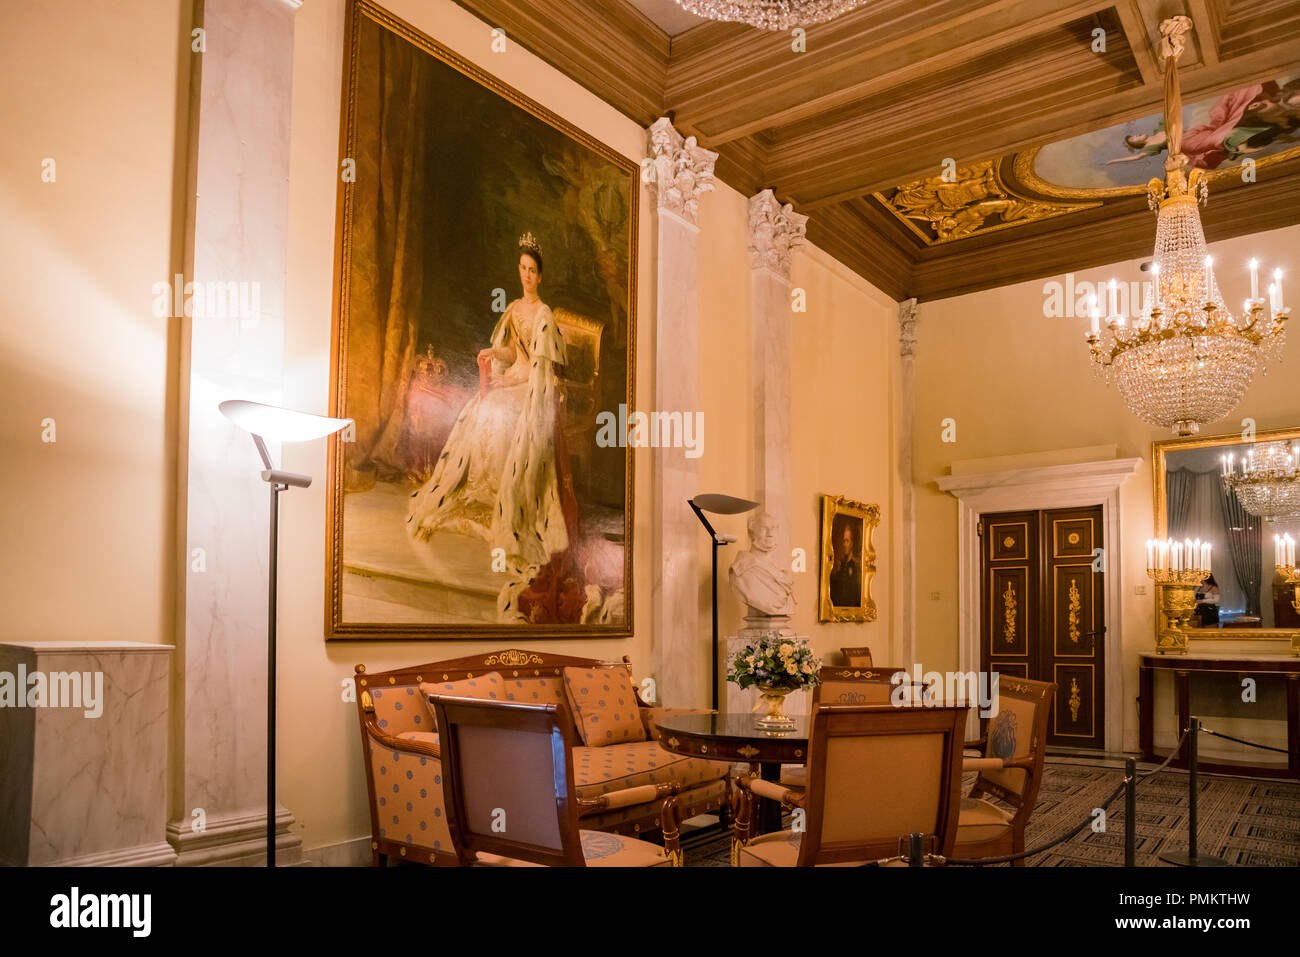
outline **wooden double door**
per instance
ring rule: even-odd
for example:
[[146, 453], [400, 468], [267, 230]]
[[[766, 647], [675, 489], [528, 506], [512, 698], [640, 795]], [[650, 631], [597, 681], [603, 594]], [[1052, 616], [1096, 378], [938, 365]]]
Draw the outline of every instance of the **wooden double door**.
[[981, 669], [1056, 683], [1057, 688], [1048, 724], [1047, 744], [1096, 750], [1104, 748], [1104, 670], [1105, 633], [1104, 595], [1105, 553], [1101, 506], [1078, 508], [986, 514], [980, 518], [982, 585]]

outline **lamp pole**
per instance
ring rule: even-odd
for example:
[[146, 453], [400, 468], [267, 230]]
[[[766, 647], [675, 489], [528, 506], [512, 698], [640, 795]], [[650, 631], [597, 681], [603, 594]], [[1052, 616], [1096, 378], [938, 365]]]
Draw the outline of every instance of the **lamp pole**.
[[270, 524], [268, 614], [267, 759], [267, 800], [268, 816], [266, 837], [267, 849], [267, 867], [275, 867], [276, 797], [276, 745], [277, 621], [278, 537], [279, 494], [289, 487], [277, 481], [270, 481]]
[[712, 645], [711, 698], [711, 707], [715, 712], [718, 708], [718, 681], [719, 665], [718, 642], [718, 607], [717, 594], [718, 550], [720, 543], [716, 532], [694, 501], [689, 499], [688, 503], [710, 536], [712, 560], [711, 579]]
[[712, 641], [712, 664], [711, 707], [716, 712], [719, 704], [718, 687], [719, 663], [718, 636], [718, 604], [717, 589], [718, 567], [718, 547], [736, 540], [730, 535], [719, 535], [705, 517], [704, 511], [720, 514], [739, 514], [757, 507], [758, 503], [748, 500], [720, 494], [702, 494], [688, 500], [688, 504], [710, 536], [712, 559], [711, 579]]

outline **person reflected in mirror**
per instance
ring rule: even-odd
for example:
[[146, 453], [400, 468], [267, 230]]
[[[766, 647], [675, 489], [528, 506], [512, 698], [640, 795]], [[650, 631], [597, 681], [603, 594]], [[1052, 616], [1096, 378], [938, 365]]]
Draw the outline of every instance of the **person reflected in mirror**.
[[1196, 604], [1196, 614], [1200, 622], [1200, 627], [1218, 627], [1220, 622], [1219, 609], [1221, 598], [1220, 589], [1212, 573], [1198, 587], [1195, 594]]

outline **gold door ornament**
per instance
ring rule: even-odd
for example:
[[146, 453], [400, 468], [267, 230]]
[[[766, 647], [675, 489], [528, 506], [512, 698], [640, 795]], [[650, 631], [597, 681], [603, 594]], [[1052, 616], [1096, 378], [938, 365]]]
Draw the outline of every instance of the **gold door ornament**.
[[1081, 704], [1080, 690], [1076, 679], [1071, 678], [1071, 686], [1069, 702], [1068, 701], [1071, 714], [1071, 718], [1073, 722], [1078, 722], [1078, 714]]
[[1070, 582], [1069, 594], [1068, 615], [1069, 638], [1073, 643], [1078, 644], [1081, 634], [1079, 628], [1081, 606], [1080, 593], [1077, 587], [1077, 581], [1072, 578]]
[[1009, 580], [1002, 596], [1004, 604], [1004, 640], [1009, 644], [1015, 644], [1017, 609], [1016, 597], [1012, 584]]

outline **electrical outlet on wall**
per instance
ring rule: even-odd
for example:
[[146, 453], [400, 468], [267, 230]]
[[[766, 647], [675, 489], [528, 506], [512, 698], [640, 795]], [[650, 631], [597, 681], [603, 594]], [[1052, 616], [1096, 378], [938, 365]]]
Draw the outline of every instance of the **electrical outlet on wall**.
[[1134, 591], [1135, 595], [1141, 596], [1145, 596], [1147, 592], [1145, 584], [1139, 584], [1135, 586]]
[[938, 591], [931, 591], [929, 596], [931, 601], [937, 601], [941, 600], [941, 593]]

